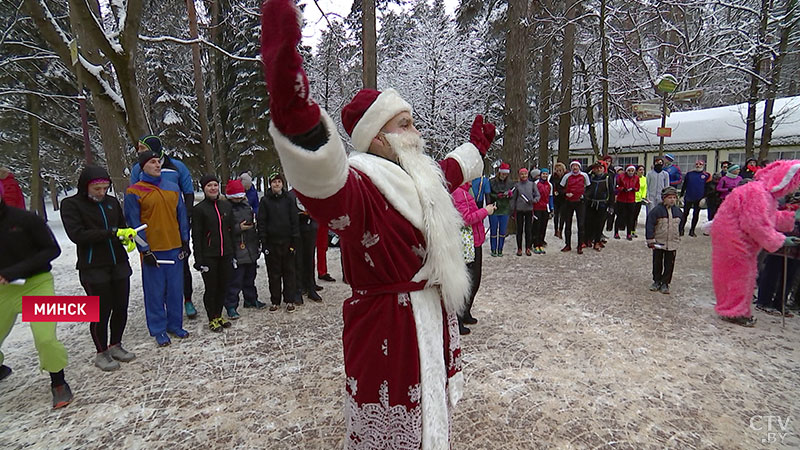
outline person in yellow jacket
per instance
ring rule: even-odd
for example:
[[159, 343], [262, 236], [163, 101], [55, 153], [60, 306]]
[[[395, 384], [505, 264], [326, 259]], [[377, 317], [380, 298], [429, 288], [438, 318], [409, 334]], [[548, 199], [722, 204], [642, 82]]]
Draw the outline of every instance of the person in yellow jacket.
[[645, 173], [645, 167], [642, 165], [638, 165], [637, 168], [637, 173], [636, 173], [639, 178], [639, 184], [640, 188], [635, 195], [635, 201], [636, 205], [635, 210], [635, 215], [636, 219], [633, 224], [633, 237], [638, 237], [636, 234], [636, 228], [642, 205], [646, 201], [647, 187], [647, 181]]

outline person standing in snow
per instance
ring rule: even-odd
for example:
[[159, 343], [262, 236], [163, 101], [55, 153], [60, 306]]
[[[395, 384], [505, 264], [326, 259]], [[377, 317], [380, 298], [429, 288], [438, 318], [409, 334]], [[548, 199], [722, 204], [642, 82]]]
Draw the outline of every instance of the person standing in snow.
[[533, 206], [533, 213], [535, 218], [533, 224], [533, 236], [534, 254], [546, 254], [544, 247], [546, 245], [545, 238], [549, 219], [553, 214], [553, 188], [551, 184], [548, 180], [549, 176], [549, 169], [541, 168], [539, 177], [534, 181], [539, 194], [539, 199]]
[[533, 206], [539, 199], [539, 192], [534, 183], [529, 180], [529, 170], [523, 167], [519, 171], [519, 180], [514, 187], [510, 203], [512, 216], [516, 221], [516, 232], [517, 250], [516, 255], [521, 256], [523, 251], [522, 249], [523, 235], [525, 242], [525, 252], [527, 256], [532, 256], [532, 222]]
[[[6, 205], [4, 198], [4, 186], [0, 183], [0, 256], [0, 348], [5, 338], [9, 335], [18, 315], [22, 313], [22, 296], [54, 296], [54, 283], [50, 263], [60, 255], [61, 250], [52, 232], [43, 219], [33, 213]], [[64, 407], [72, 401], [73, 394], [64, 377], [64, 369], [67, 365], [67, 352], [62, 343], [56, 338], [56, 322], [31, 322], [30, 327], [38, 355], [40, 369], [49, 372], [51, 380], [52, 404], [54, 409]], [[11, 375], [12, 370], [4, 364], [4, 355], [0, 350], [0, 381]], [[25, 280], [23, 285], [10, 284], [16, 280]]]
[[257, 216], [258, 212], [259, 200], [259, 195], [257, 190], [254, 184], [253, 185], [252, 174], [248, 171], [240, 173], [239, 178], [245, 190], [245, 193], [248, 204], [251, 206], [253, 213]]
[[495, 128], [477, 115], [470, 131], [470, 140], [437, 163], [425, 153], [425, 142], [414, 126], [411, 106], [394, 90], [361, 89], [342, 111], [342, 123], [355, 148], [348, 156], [332, 121], [309, 96], [308, 83], [297, 48], [300, 39], [302, 18], [292, 0], [268, 0], [262, 8], [262, 57], [270, 97], [271, 133], [284, 170], [310, 214], [340, 235], [344, 270], [353, 292], [343, 305], [343, 343], [346, 384], [345, 421], [345, 448], [375, 447], [448, 449], [453, 409], [462, 393], [461, 354], [456, 314], [462, 311], [471, 287], [463, 255], [460, 228], [462, 221], [449, 193], [483, 173], [483, 159], [495, 135]]
[[582, 255], [586, 240], [585, 233], [586, 233], [584, 220], [586, 207], [584, 198], [585, 190], [591, 184], [588, 175], [581, 170], [581, 163], [573, 160], [570, 164], [570, 172], [565, 175], [561, 180], [560, 184], [564, 189], [565, 202], [562, 209], [562, 219], [564, 222], [564, 236], [565, 246], [561, 249], [562, 253], [571, 251], [572, 221], [573, 212], [575, 214], [577, 222], [578, 236], [578, 244], [577, 253]]
[[232, 228], [234, 227], [231, 203], [221, 198], [219, 181], [214, 175], [204, 175], [199, 182], [205, 198], [196, 205], [191, 228], [194, 251], [194, 268], [201, 272], [205, 288], [203, 300], [209, 322], [209, 329], [213, 332], [219, 332], [232, 325], [221, 316], [233, 270], [233, 245]]
[[635, 197], [640, 188], [639, 182], [639, 178], [636, 174], [636, 169], [634, 165], [630, 165], [626, 168], [624, 173], [617, 177], [617, 189], [616, 206], [618, 218], [615, 228], [615, 238], [619, 238], [618, 230], [623, 229], [627, 231], [626, 236], [627, 240], [633, 240], [633, 232], [637, 218], [635, 215]]
[[510, 165], [506, 163], [501, 163], [497, 174], [490, 182], [490, 187], [489, 202], [496, 205], [497, 209], [493, 215], [489, 216], [490, 230], [490, 240], [491, 256], [501, 257], [507, 232], [507, 226], [511, 211], [510, 201], [514, 184], [510, 177]]
[[637, 175], [639, 179], [640, 186], [638, 190], [635, 195], [636, 207], [634, 214], [633, 231], [633, 236], [634, 238], [638, 237], [636, 233], [636, 229], [638, 224], [638, 220], [641, 210], [642, 204], [644, 203], [647, 193], [647, 178], [645, 175], [646, 168], [642, 165], [637, 165]]
[[682, 172], [678, 166], [674, 164], [675, 158], [672, 154], [667, 153], [664, 156], [665, 165], [664, 170], [668, 173], [670, 186], [672, 186], [677, 189], [683, 180], [683, 176]]
[[722, 203], [734, 189], [740, 185], [742, 178], [739, 174], [740, 172], [740, 167], [735, 164], [730, 166], [723, 177], [719, 181], [716, 187], [717, 192], [719, 193], [720, 201]]
[[604, 165], [600, 162], [596, 162], [591, 167], [590, 185], [587, 187], [585, 195], [586, 199], [585, 240], [585, 246], [591, 246], [596, 251], [601, 251], [603, 247], [602, 238], [602, 234], [606, 220], [608, 210], [614, 208], [614, 175], [606, 172]]
[[693, 210], [691, 226], [690, 225], [689, 236], [696, 237], [695, 230], [697, 224], [699, 220], [700, 210], [700, 201], [705, 197], [707, 190], [707, 185], [712, 181], [712, 177], [709, 173], [705, 171], [705, 162], [699, 159], [695, 164], [694, 170], [687, 173], [681, 189], [681, 195], [684, 199], [684, 204], [683, 217], [680, 226], [680, 235], [683, 236], [685, 231], [685, 225], [687, 221], [690, 208]]
[[553, 174], [550, 180], [551, 184], [553, 187], [553, 212], [554, 236], [562, 239], [564, 226], [561, 214], [561, 210], [565, 200], [565, 192], [564, 187], [560, 184], [562, 179], [566, 173], [566, 166], [561, 162], [556, 162], [553, 167]]
[[260, 256], [258, 236], [255, 226], [255, 216], [247, 200], [243, 183], [238, 180], [230, 180], [226, 187], [226, 195], [231, 204], [232, 212], [232, 234], [234, 254], [237, 264], [234, 268], [225, 299], [225, 305], [229, 318], [236, 319], [240, 317], [238, 310], [240, 291], [243, 298], [243, 307], [262, 309], [267, 305], [259, 301], [255, 281], [257, 270], [256, 262]]
[[[178, 186], [183, 197], [188, 222], [191, 227], [192, 211], [194, 204], [194, 187], [192, 178], [188, 169], [179, 159], [167, 155], [159, 137], [154, 135], [147, 135], [137, 140], [137, 151], [139, 155], [150, 150], [157, 155], [161, 161], [161, 177], [166, 180]], [[189, 266], [188, 257], [182, 262], [183, 278], [183, 289], [184, 307], [187, 317], [191, 319], [195, 318], [197, 313], [192, 301], [193, 288], [191, 272]], [[142, 166], [137, 162], [131, 169], [130, 185], [132, 185], [140, 181], [142, 177]]]
[[[170, 345], [171, 341], [166, 333], [170, 333], [181, 339], [188, 337], [189, 333], [183, 329], [182, 293], [183, 289], [182, 265], [189, 254], [189, 227], [183, 196], [178, 186], [167, 179], [161, 177], [161, 159], [159, 154], [151, 151], [146, 151], [139, 154], [138, 160], [142, 171], [141, 180], [127, 188], [124, 204], [125, 220], [131, 228], [138, 228], [143, 224], [147, 224], [148, 228], [138, 233], [144, 240], [144, 244], [137, 243], [142, 263], [142, 281], [144, 293], [146, 319], [149, 332], [153, 336], [160, 347]], [[170, 261], [162, 264], [158, 261]]]
[[653, 283], [650, 287], [650, 291], [658, 291], [664, 294], [670, 294], [669, 285], [672, 279], [677, 248], [680, 241], [679, 226], [682, 216], [680, 209], [676, 204], [677, 200], [677, 190], [670, 186], [663, 190], [661, 203], [654, 207], [647, 217], [646, 226], [646, 236], [648, 247], [653, 250]]
[[662, 201], [662, 194], [663, 189], [669, 186], [669, 175], [664, 169], [664, 160], [658, 156], [654, 161], [653, 169], [647, 174], [646, 179], [647, 190], [646, 201], [646, 212], [648, 216], [651, 210]]
[[298, 293], [296, 298], [298, 304], [303, 304], [303, 294], [316, 303], [324, 301], [317, 291], [323, 288], [316, 284], [314, 276], [315, 269], [314, 264], [315, 244], [318, 227], [317, 222], [309, 214], [299, 199], [295, 197], [298, 215], [298, 228], [299, 232], [295, 257], [296, 267], [296, 285], [298, 289]]
[[[80, 281], [87, 295], [99, 297], [99, 322], [90, 323], [90, 332], [97, 351], [94, 364], [103, 371], [111, 371], [121, 368], [118, 361], [129, 362], [136, 356], [122, 347], [121, 342], [127, 322], [131, 270], [126, 250], [132, 251], [136, 248], [131, 238], [135, 233], [133, 229], [127, 227], [122, 208], [115, 196], [106, 195], [111, 184], [109, 173], [104, 168], [95, 166], [87, 166], [81, 172], [78, 182], [78, 192], [62, 201], [60, 211], [64, 228], [70, 240], [77, 245], [77, 267]], [[109, 340], [109, 320], [111, 332]]]

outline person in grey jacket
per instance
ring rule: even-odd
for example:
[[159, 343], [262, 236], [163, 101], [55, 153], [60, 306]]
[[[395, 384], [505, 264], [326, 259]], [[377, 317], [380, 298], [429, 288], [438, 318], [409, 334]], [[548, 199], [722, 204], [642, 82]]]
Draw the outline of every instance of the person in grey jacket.
[[663, 189], [662, 194], [662, 203], [655, 205], [647, 216], [646, 225], [646, 236], [648, 247], [653, 250], [653, 283], [650, 287], [651, 291], [659, 291], [664, 294], [669, 294], [669, 287], [672, 277], [677, 248], [680, 238], [679, 226], [683, 215], [680, 209], [676, 204], [678, 192], [676, 188], [670, 186]]
[[226, 188], [226, 195], [232, 206], [232, 220], [234, 224], [232, 228], [232, 233], [234, 252], [234, 269], [224, 301], [227, 314], [231, 320], [238, 319], [239, 293], [241, 292], [244, 298], [243, 307], [248, 308], [256, 308], [261, 309], [268, 306], [258, 300], [258, 294], [255, 286], [256, 268], [256, 262], [260, 256], [259, 247], [259, 241], [254, 222], [254, 213], [246, 197], [246, 192], [242, 182], [238, 180], [230, 180]]
[[664, 168], [664, 162], [662, 158], [658, 157], [654, 161], [654, 167], [646, 176], [647, 191], [645, 204], [647, 216], [653, 209], [653, 208], [662, 202], [662, 190], [669, 186], [669, 173]]
[[[528, 256], [532, 256], [532, 225], [533, 205], [538, 202], [540, 198], [540, 194], [534, 182], [529, 180], [529, 174], [526, 168], [519, 169], [519, 180], [514, 187], [511, 202], [512, 217], [516, 218], [517, 226], [516, 230], [517, 246], [517, 256], [522, 256], [522, 246], [523, 232], [525, 239], [525, 251]], [[539, 178], [539, 170], [534, 169], [534, 178]]]

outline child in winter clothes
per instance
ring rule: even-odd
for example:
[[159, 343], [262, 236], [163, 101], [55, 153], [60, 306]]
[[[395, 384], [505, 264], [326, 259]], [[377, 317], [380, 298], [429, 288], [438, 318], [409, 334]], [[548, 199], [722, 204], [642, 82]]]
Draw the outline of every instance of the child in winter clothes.
[[553, 188], [548, 179], [550, 171], [546, 168], [542, 168], [540, 172], [540, 177], [535, 181], [536, 187], [540, 195], [540, 199], [533, 206], [535, 220], [533, 225], [534, 231], [533, 241], [535, 254], [546, 254], [544, 249], [547, 224], [550, 216], [553, 210], [553, 196], [552, 194]]
[[532, 253], [532, 217], [533, 205], [539, 201], [540, 195], [538, 190], [532, 181], [529, 180], [529, 174], [526, 168], [519, 169], [519, 182], [515, 185], [512, 196], [511, 201], [512, 216], [516, 218], [517, 224], [516, 237], [517, 235], [517, 256], [522, 256], [522, 245], [523, 233], [525, 238], [525, 252], [529, 257]]
[[653, 283], [650, 287], [650, 291], [659, 291], [664, 294], [669, 294], [669, 284], [671, 283], [677, 247], [680, 241], [679, 232], [679, 227], [682, 216], [682, 212], [677, 205], [677, 189], [670, 186], [662, 190], [662, 202], [652, 209], [647, 217], [646, 226], [646, 237], [648, 245], [653, 251]]

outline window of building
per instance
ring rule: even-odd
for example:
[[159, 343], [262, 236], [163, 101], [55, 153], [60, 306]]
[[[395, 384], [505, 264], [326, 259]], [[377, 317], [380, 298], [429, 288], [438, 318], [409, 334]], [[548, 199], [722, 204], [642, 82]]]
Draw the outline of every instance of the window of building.
[[619, 156], [614, 159], [614, 165], [625, 167], [629, 165], [633, 165], [635, 166], [639, 165], [639, 156]]

